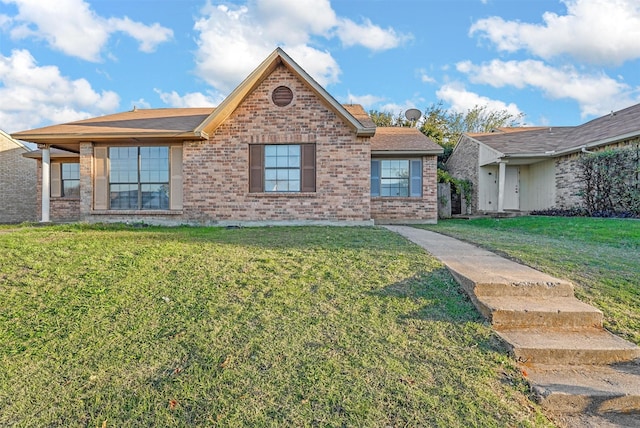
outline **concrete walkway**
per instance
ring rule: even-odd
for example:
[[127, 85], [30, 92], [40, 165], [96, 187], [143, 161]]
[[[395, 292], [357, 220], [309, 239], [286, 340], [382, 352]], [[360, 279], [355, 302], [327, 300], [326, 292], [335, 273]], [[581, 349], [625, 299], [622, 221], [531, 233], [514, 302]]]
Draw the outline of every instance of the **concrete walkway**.
[[640, 426], [640, 348], [606, 331], [602, 325], [603, 314], [599, 310], [576, 299], [570, 282], [553, 277], [470, 244], [437, 233], [411, 227], [394, 225], [386, 227], [419, 245], [441, 261], [465, 290], [477, 308], [491, 323], [495, 331], [506, 343], [532, 388], [538, 402], [554, 415], [574, 415], [559, 417], [568, 426]]

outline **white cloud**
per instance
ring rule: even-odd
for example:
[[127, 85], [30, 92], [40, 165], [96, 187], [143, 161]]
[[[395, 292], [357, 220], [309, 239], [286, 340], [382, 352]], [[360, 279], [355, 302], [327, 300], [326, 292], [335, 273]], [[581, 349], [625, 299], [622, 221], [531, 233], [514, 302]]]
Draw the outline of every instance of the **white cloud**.
[[150, 26], [137, 22], [133, 21], [127, 17], [123, 18], [110, 18], [108, 21], [108, 28], [127, 34], [139, 42], [139, 48], [142, 52], [149, 53], [153, 52], [158, 45], [169, 40], [173, 37], [173, 31], [156, 23]]
[[115, 111], [118, 107], [120, 99], [116, 93], [109, 91], [96, 92], [85, 79], [73, 80], [61, 75], [57, 66], [38, 66], [32, 55], [27, 50], [14, 50], [8, 58], [0, 54], [0, 98], [2, 102], [0, 106], [0, 125], [9, 132], [31, 128], [50, 122], [57, 123], [78, 120]]
[[457, 64], [457, 70], [468, 75], [471, 82], [486, 84], [496, 87], [512, 86], [521, 89], [530, 87], [541, 90], [546, 96], [552, 99], [572, 99], [579, 103], [582, 116], [595, 116], [605, 114], [611, 110], [629, 106], [635, 102], [630, 95], [633, 91], [627, 84], [619, 82], [603, 74], [588, 75], [580, 74], [572, 65], [561, 68], [555, 68], [536, 60], [514, 61], [494, 60], [481, 65], [475, 65], [468, 61]]
[[407, 100], [403, 104], [393, 103], [389, 103], [381, 105], [377, 110], [381, 112], [391, 113], [394, 116], [400, 116], [404, 117], [404, 113], [409, 109], [416, 108], [415, 104], [412, 102]]
[[391, 49], [398, 46], [411, 38], [411, 36], [398, 34], [391, 28], [384, 29], [374, 24], [368, 19], [363, 19], [363, 24], [358, 24], [348, 19], [339, 19], [337, 29], [337, 33], [343, 45], [347, 47], [361, 45], [373, 51], [379, 51]]
[[435, 78], [434, 78], [427, 74], [426, 70], [424, 69], [420, 69], [416, 71], [422, 83], [434, 83], [436, 82]]
[[515, 103], [508, 103], [498, 100], [494, 100], [469, 91], [460, 83], [453, 82], [443, 85], [436, 93], [437, 97], [451, 106], [450, 109], [455, 112], [461, 113], [465, 113], [477, 106], [481, 107], [486, 106], [489, 111], [505, 111], [514, 116], [520, 116], [522, 112]]
[[[312, 39], [338, 37], [345, 46], [361, 45], [373, 51], [378, 51], [396, 47], [410, 36], [399, 35], [392, 29], [383, 29], [366, 20], [360, 25], [336, 15], [328, 0], [250, 0], [240, 5], [208, 1], [201, 11], [201, 17], [196, 20], [194, 28], [199, 34], [197, 39], [198, 49], [196, 53], [196, 74], [221, 92], [229, 92], [263, 60], [276, 46], [280, 46], [315, 79], [323, 86], [339, 81], [340, 68], [329, 51], [312, 46]], [[359, 39], [353, 34], [357, 31], [361, 32]]]
[[140, 98], [140, 99], [132, 101], [130, 104], [130, 108], [150, 109], [152, 105], [143, 98]]
[[172, 107], [179, 108], [202, 107], [214, 107], [218, 105], [223, 101], [224, 97], [218, 94], [205, 94], [198, 92], [188, 93], [184, 95], [179, 95], [176, 91], [164, 92], [158, 89], [154, 89], [164, 103]]
[[77, 57], [89, 61], [99, 61], [101, 52], [113, 32], [120, 31], [134, 38], [139, 42], [141, 52], [152, 52], [157, 45], [168, 40], [173, 37], [173, 31], [157, 24], [149, 26], [126, 18], [114, 18], [106, 19], [97, 15], [84, 0], [58, 0], [54, 1], [32, 0], [0, 0], [4, 3], [16, 4], [19, 14], [11, 19], [14, 26], [6, 25], [10, 27], [10, 35], [16, 39], [29, 38], [44, 39], [51, 47], [68, 55]]
[[545, 59], [567, 54], [581, 61], [594, 64], [618, 65], [628, 60], [640, 58], [640, 2], [636, 0], [563, 0], [568, 10], [566, 15], [547, 12], [542, 16], [543, 24], [533, 24], [516, 21], [506, 21], [498, 16], [479, 20], [471, 26], [469, 34], [488, 39], [501, 51], [513, 52], [523, 49]]
[[374, 105], [379, 103], [385, 100], [385, 98], [369, 94], [365, 95], [355, 95], [349, 92], [346, 98], [340, 97], [340, 102], [348, 104], [358, 104], [362, 105], [366, 109], [371, 109]]
[[248, 2], [247, 11], [254, 22], [267, 38], [287, 44], [303, 44], [308, 42], [310, 34], [319, 35], [329, 38], [331, 29], [336, 25], [337, 18], [328, 0], [253, 0]]

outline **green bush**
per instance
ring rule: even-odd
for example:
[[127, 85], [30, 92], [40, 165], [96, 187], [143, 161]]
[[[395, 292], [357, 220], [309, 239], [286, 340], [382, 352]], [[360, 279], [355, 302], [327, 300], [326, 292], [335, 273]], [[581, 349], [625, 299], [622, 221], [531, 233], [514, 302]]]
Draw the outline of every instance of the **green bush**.
[[582, 194], [586, 210], [590, 213], [599, 212], [612, 212], [629, 213], [636, 216], [640, 215], [640, 140], [637, 140], [632, 146], [618, 149], [611, 149], [587, 155], [580, 159], [580, 177], [584, 186]]

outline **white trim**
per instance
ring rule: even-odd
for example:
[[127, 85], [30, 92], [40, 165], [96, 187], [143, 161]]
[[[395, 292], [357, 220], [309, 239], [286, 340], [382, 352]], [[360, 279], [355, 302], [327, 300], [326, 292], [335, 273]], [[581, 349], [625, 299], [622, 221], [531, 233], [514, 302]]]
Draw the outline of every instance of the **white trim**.
[[498, 185], [498, 212], [504, 212], [504, 197], [505, 193], [506, 171], [506, 162], [500, 160], [499, 164]]

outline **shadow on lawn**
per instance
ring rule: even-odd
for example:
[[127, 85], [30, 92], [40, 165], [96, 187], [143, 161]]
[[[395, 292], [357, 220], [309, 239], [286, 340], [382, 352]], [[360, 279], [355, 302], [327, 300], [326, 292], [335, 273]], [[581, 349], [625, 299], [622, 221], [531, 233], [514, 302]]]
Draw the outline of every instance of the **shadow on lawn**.
[[411, 299], [420, 304], [425, 304], [419, 310], [413, 311], [402, 316], [403, 319], [412, 319], [436, 321], [456, 322], [460, 323], [469, 322], [482, 322], [483, 318], [473, 305], [465, 292], [456, 282], [446, 268], [440, 268], [430, 271], [426, 271], [414, 276], [389, 285], [379, 290], [372, 291], [371, 294], [386, 298]]
[[453, 278], [446, 268], [440, 268], [430, 271], [425, 271], [420, 274], [389, 285], [380, 290], [372, 291], [371, 294], [386, 299], [410, 299], [419, 305], [418, 309], [399, 316], [399, 322], [415, 327], [424, 332], [425, 341], [434, 335], [440, 339], [432, 345], [436, 347], [459, 346], [467, 346], [486, 353], [506, 354], [507, 351], [503, 343], [488, 325], [486, 320], [476, 309], [465, 292]]

